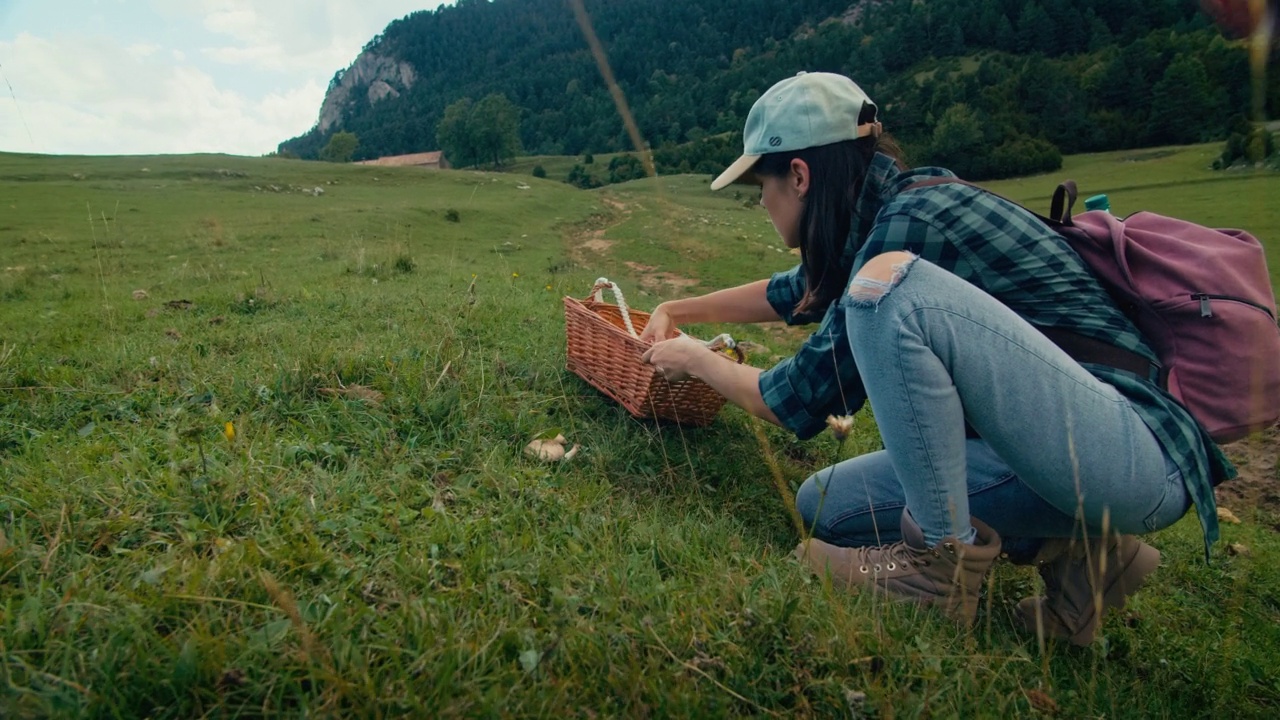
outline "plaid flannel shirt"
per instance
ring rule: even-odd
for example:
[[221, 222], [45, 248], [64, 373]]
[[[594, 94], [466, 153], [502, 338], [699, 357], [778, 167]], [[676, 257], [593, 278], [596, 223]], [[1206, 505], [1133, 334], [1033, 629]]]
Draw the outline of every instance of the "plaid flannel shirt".
[[[991, 194], [963, 184], [949, 183], [902, 192], [907, 186], [930, 177], [953, 175], [942, 168], [920, 168], [903, 173], [889, 156], [876, 155], [856, 204], [849, 240], [842, 261], [852, 277], [868, 259], [889, 251], [908, 251], [951, 272], [987, 292], [1035, 326], [1062, 328], [1118, 346], [1154, 360], [1155, 355], [1130, 320], [1121, 312], [1066, 241], [1026, 211]], [[766, 296], [774, 309], [789, 324], [821, 323], [796, 354], [761, 374], [759, 384], [763, 398], [782, 424], [804, 439], [823, 430], [827, 414], [853, 414], [867, 399], [846, 335], [845, 309], [837, 300], [823, 314], [797, 315], [793, 310], [805, 291], [804, 270], [799, 266], [771, 277]], [[1179, 468], [1200, 518], [1207, 547], [1219, 537], [1212, 486], [1235, 475], [1235, 469], [1195, 419], [1167, 393], [1149, 381], [1110, 367], [1086, 364], [1086, 370], [1123, 393]]]

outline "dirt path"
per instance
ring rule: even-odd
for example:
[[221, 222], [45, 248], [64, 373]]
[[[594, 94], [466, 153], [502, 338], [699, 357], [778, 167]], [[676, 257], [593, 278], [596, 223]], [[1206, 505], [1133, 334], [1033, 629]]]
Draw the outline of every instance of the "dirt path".
[[[593, 222], [571, 234], [568, 240], [568, 253], [571, 260], [578, 265], [585, 267], [599, 266], [602, 260], [608, 258], [615, 242], [606, 237], [609, 231], [630, 219], [635, 207], [615, 197], [603, 194], [600, 201], [611, 210], [608, 216], [594, 218]], [[647, 291], [656, 292], [673, 289], [683, 291], [698, 285], [698, 280], [670, 272], [658, 271], [657, 267], [627, 260], [624, 264], [631, 272], [636, 284]]]
[[609, 214], [593, 216], [588, 222], [574, 229], [567, 238], [568, 254], [571, 260], [577, 264], [586, 266], [590, 265], [594, 255], [605, 255], [615, 242], [605, 237], [609, 230], [626, 221], [631, 216], [631, 209], [624, 203], [608, 196], [602, 196], [602, 201], [610, 210]]
[[1239, 477], [1216, 488], [1216, 495], [1219, 505], [1230, 509], [1239, 517], [1248, 518], [1254, 515], [1255, 510], [1261, 511], [1263, 516], [1256, 518], [1259, 522], [1265, 522], [1275, 530], [1280, 532], [1280, 477], [1277, 465], [1280, 460], [1280, 428], [1274, 427], [1250, 438], [1225, 446], [1224, 450], [1239, 470]]

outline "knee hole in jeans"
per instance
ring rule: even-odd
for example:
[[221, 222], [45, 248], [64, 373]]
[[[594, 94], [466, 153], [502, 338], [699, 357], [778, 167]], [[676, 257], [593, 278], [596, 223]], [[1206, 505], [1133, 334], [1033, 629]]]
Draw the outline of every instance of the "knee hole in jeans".
[[887, 296], [891, 289], [903, 279], [912, 264], [917, 258], [914, 254], [903, 251], [892, 251], [874, 257], [863, 266], [851, 281], [848, 291], [849, 296], [857, 305], [871, 307]]

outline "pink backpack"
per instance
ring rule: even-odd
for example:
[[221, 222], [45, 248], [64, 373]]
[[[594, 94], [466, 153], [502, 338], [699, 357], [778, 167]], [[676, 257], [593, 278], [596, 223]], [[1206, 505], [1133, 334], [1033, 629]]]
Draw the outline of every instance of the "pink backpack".
[[[1211, 228], [1149, 212], [1138, 212], [1120, 220], [1104, 210], [1071, 215], [1078, 194], [1075, 182], [1068, 180], [1055, 189], [1049, 218], [1030, 211], [1067, 240], [1146, 339], [1159, 358], [1158, 380], [1197, 420], [1217, 443], [1232, 442], [1280, 421], [1280, 328], [1263, 249], [1257, 238], [1242, 230]], [[1100, 363], [1148, 376], [1149, 363], [1135, 354], [1070, 332], [1042, 328], [1043, 333], [1079, 361]], [[981, 187], [953, 177], [934, 177], [912, 184], [903, 190], [952, 183]]]
[[1055, 191], [1049, 222], [1089, 265], [1103, 285], [1140, 330], [1160, 360], [1163, 383], [1219, 443], [1231, 442], [1276, 423], [1280, 416], [1280, 329], [1276, 321], [1276, 304], [1262, 246], [1254, 236], [1242, 230], [1210, 228], [1150, 212], [1137, 212], [1121, 220], [1102, 210], [1071, 215], [1076, 195], [1076, 185], [1069, 180]]

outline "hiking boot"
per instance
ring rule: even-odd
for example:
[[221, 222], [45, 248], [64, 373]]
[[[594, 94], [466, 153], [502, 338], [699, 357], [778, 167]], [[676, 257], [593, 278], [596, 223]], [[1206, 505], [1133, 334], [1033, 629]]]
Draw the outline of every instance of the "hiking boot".
[[984, 577], [1000, 554], [1001, 540], [995, 531], [975, 518], [970, 521], [978, 533], [973, 544], [965, 544], [952, 537], [945, 538], [933, 547], [927, 547], [922, 531], [905, 510], [901, 519], [902, 541], [878, 547], [839, 547], [816, 539], [800, 542], [794, 553], [795, 557], [816, 573], [830, 572], [833, 580], [851, 589], [856, 587], [879, 588], [898, 598], [941, 607], [945, 613], [961, 624], [970, 625], [974, 621]]
[[1145, 578], [1159, 565], [1160, 552], [1130, 535], [1084, 540], [1054, 539], [1046, 542], [1037, 559], [1038, 570], [1046, 585], [1046, 596], [1024, 598], [1017, 606], [1017, 618], [1026, 629], [1046, 637], [1065, 639], [1078, 646], [1086, 646], [1092, 643], [1106, 610], [1123, 608], [1127, 598], [1141, 587]]

